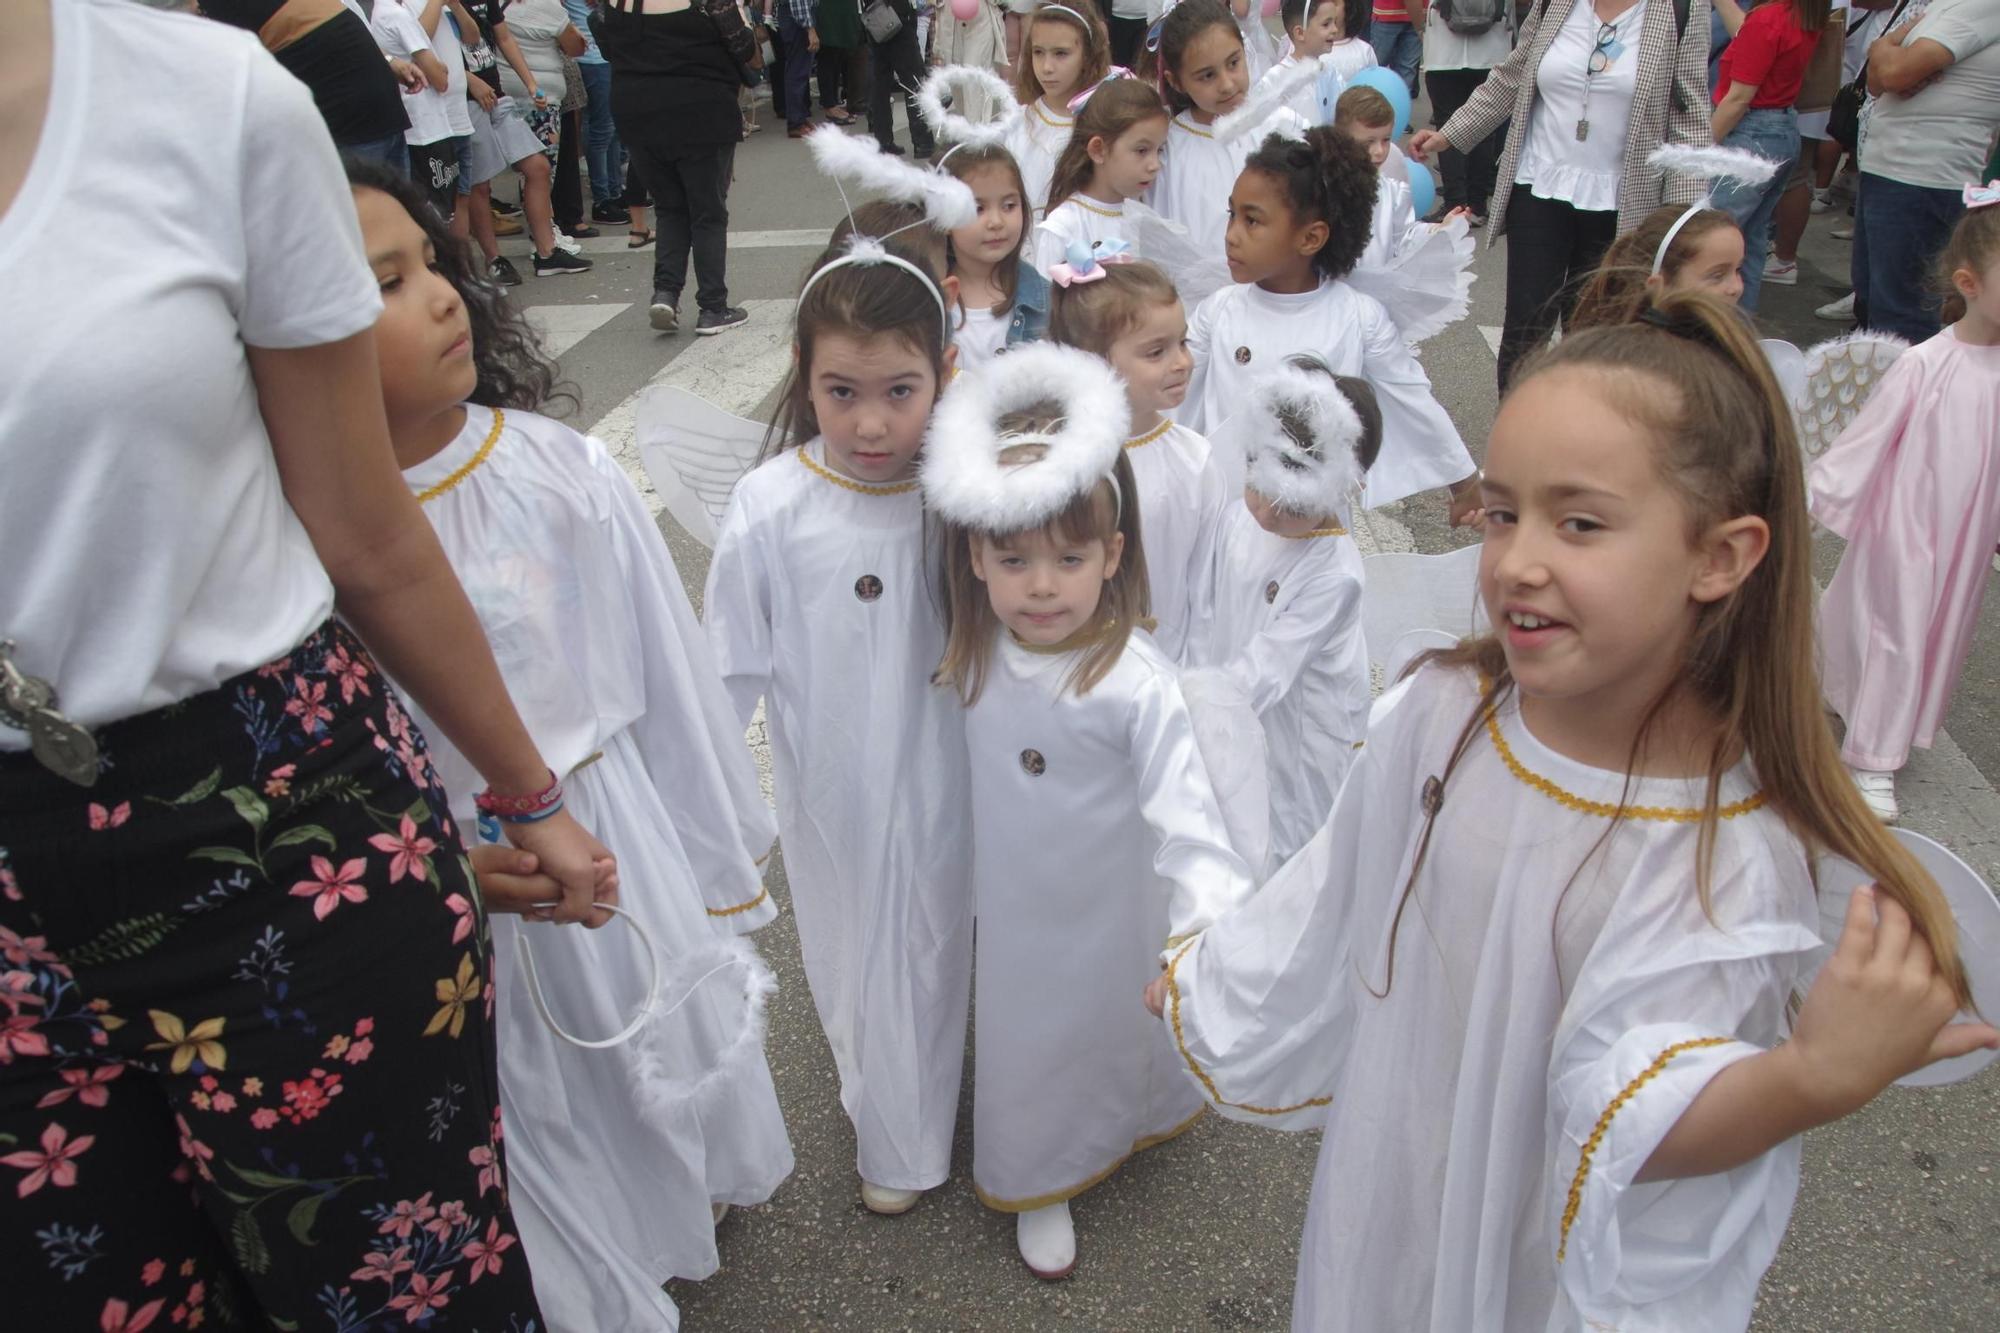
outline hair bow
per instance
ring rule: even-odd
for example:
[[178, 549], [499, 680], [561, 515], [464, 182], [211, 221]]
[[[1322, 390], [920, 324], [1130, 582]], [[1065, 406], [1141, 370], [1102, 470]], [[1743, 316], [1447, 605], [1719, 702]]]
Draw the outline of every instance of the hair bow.
[[2000, 179], [1995, 179], [1984, 185], [1968, 184], [1963, 189], [1963, 204], [1968, 209], [1973, 209], [2000, 204]]
[[1134, 77], [1132, 71], [1122, 66], [1113, 65], [1109, 67], [1103, 78], [1072, 97], [1067, 104], [1068, 109], [1074, 117], [1098, 90], [1113, 80]]
[[1047, 277], [1064, 288], [1098, 281], [1105, 277], [1105, 264], [1132, 262], [1129, 243], [1122, 238], [1111, 238], [1094, 244], [1080, 240], [1071, 242], [1067, 248], [1065, 261], [1053, 264]]

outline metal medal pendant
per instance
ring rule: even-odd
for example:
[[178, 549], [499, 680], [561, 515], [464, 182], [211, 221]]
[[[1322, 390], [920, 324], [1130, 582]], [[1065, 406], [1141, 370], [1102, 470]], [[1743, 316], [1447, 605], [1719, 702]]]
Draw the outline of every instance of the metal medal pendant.
[[62, 715], [54, 688], [47, 682], [21, 672], [12, 661], [14, 641], [0, 639], [0, 720], [29, 734], [31, 751], [38, 762], [59, 776], [84, 787], [93, 786], [98, 775], [96, 742], [89, 730]]
[[1580, 119], [1576, 124], [1575, 135], [1577, 141], [1582, 142], [1587, 140], [1589, 132], [1589, 123], [1587, 119]]

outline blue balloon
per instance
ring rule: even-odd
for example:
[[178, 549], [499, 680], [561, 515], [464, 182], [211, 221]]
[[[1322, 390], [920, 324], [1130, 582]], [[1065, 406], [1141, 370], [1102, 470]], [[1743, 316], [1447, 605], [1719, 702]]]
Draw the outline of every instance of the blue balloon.
[[1371, 66], [1356, 73], [1347, 83], [1347, 87], [1370, 87], [1383, 94], [1391, 104], [1395, 117], [1394, 137], [1400, 139], [1409, 131], [1412, 107], [1409, 89], [1400, 76], [1381, 66]]
[[1436, 202], [1435, 183], [1426, 164], [1405, 156], [1404, 163], [1409, 181], [1414, 217], [1421, 219], [1430, 213]]

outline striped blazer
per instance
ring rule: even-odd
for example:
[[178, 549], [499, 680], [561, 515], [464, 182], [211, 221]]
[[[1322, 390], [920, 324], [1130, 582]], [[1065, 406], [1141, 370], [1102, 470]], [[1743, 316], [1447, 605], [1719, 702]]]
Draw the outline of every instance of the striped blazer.
[[[1664, 142], [1695, 145], [1711, 144], [1708, 66], [1710, 0], [1691, 0], [1687, 23], [1676, 48], [1674, 8], [1670, 0], [1648, 0], [1638, 50], [1633, 102], [1626, 136], [1616, 229], [1622, 235], [1663, 203], [1692, 204], [1708, 185], [1704, 177], [1675, 175], [1666, 181], [1645, 159]], [[1505, 231], [1507, 206], [1538, 97], [1535, 73], [1574, 6], [1592, 0], [1549, 0], [1536, 4], [1524, 22], [1515, 49], [1441, 129], [1455, 148], [1468, 151], [1509, 120], [1508, 133], [1499, 163], [1489, 246]], [[1680, 89], [1679, 107], [1674, 106], [1673, 89]]]

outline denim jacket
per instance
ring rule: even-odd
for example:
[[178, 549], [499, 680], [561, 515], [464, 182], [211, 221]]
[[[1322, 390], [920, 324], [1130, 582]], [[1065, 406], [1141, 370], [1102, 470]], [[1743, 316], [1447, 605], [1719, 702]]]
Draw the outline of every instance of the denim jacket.
[[1050, 281], [1024, 260], [1017, 268], [1015, 303], [1010, 317], [1006, 339], [1006, 346], [1041, 340], [1047, 336], [1050, 300]]

